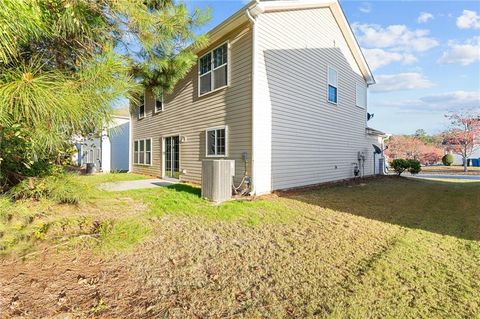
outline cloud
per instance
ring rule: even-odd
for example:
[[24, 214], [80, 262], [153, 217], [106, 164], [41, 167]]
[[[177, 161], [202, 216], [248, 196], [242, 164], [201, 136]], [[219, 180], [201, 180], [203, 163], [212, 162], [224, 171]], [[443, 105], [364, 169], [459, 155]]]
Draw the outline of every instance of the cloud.
[[443, 111], [464, 110], [469, 109], [479, 111], [480, 109], [480, 92], [476, 91], [453, 91], [451, 92], [441, 93], [424, 96], [417, 99], [408, 99], [396, 101], [380, 101], [376, 103], [377, 106], [395, 108], [404, 110], [427, 111]]
[[457, 27], [461, 29], [471, 29], [469, 28], [476, 29], [480, 29], [480, 17], [477, 13], [476, 11], [467, 10], [463, 10], [463, 14], [457, 18], [456, 23]]
[[366, 2], [365, 2], [358, 8], [361, 12], [366, 13], [370, 13], [372, 10], [372, 5], [370, 3]]
[[420, 23], [426, 23], [430, 20], [434, 18], [433, 14], [426, 12], [422, 12], [417, 19], [417, 22]]
[[456, 41], [448, 41], [448, 50], [444, 51], [441, 57], [437, 61], [438, 63], [443, 64], [455, 64], [468, 65], [475, 62], [480, 60], [480, 35], [467, 40], [463, 43], [459, 43]]
[[435, 85], [433, 82], [426, 78], [420, 73], [412, 72], [410, 73], [403, 73], [388, 75], [380, 75], [376, 76], [376, 84], [371, 87], [371, 92], [388, 92], [397, 91], [418, 89], [423, 88], [429, 88]]
[[361, 45], [368, 48], [389, 48], [395, 51], [407, 51], [424, 52], [429, 50], [439, 44], [437, 40], [428, 36], [430, 32], [429, 30], [423, 29], [410, 30], [406, 25], [390, 25], [385, 28], [379, 25], [373, 24], [365, 24], [353, 23], [352, 28], [356, 35]]
[[444, 104], [442, 103], [449, 104], [461, 104], [466, 107], [471, 106], [480, 106], [480, 92], [476, 91], [454, 91], [452, 92], [442, 93], [426, 96], [419, 99], [427, 103]]
[[381, 49], [363, 49], [362, 52], [363, 52], [368, 63], [371, 69], [375, 70], [381, 67], [389, 64], [393, 62], [401, 62], [406, 65], [414, 63], [417, 61], [416, 57], [411, 54], [407, 53], [391, 52]]

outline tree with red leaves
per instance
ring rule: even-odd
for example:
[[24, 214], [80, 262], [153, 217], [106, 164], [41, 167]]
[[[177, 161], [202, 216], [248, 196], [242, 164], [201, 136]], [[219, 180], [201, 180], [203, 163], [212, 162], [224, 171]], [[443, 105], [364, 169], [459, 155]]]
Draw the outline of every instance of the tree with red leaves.
[[462, 112], [453, 112], [445, 115], [450, 122], [451, 127], [443, 134], [444, 138], [444, 144], [448, 150], [462, 157], [464, 169], [465, 173], [468, 169], [468, 159], [480, 146], [480, 113]]
[[[402, 135], [397, 136], [392, 136], [387, 142], [388, 148], [385, 152], [390, 159], [415, 159], [426, 165], [438, 163], [444, 154], [444, 150], [435, 143], [428, 143], [416, 136]], [[434, 140], [433, 136], [430, 140]]]

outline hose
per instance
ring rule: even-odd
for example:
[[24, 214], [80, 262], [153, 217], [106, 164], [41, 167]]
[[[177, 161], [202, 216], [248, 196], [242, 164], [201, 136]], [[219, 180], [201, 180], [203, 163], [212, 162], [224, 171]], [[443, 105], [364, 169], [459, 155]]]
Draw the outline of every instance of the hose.
[[[232, 187], [236, 195], [238, 192], [247, 179], [249, 179], [249, 176], [245, 175], [244, 176], [241, 181], [239, 185], [237, 186], [236, 187], [234, 183], [232, 183]], [[249, 186], [240, 193], [241, 195], [245, 194], [248, 189], [249, 192]]]

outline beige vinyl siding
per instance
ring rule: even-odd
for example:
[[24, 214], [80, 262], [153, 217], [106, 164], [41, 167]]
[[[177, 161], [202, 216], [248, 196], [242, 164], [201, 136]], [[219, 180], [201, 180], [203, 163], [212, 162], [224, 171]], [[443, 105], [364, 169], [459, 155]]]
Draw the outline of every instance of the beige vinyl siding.
[[[366, 109], [357, 107], [355, 98], [357, 82], [366, 83], [329, 8], [302, 10], [268, 13], [258, 16], [258, 31], [259, 67], [256, 71], [258, 83], [265, 95], [260, 98], [265, 106], [271, 106], [271, 152], [272, 190], [320, 183], [353, 177], [353, 163], [357, 161], [357, 152], [362, 151], [368, 156], [365, 165], [365, 174], [371, 174], [373, 167], [373, 149], [365, 132], [366, 122]], [[329, 66], [334, 68], [338, 73], [338, 101], [336, 105], [327, 102], [327, 75]]]
[[247, 152], [251, 158], [251, 80], [252, 40], [250, 26], [246, 24], [211, 45], [197, 56], [200, 56], [228, 40], [230, 46], [229, 57], [229, 68], [230, 86], [198, 97], [198, 68], [195, 64], [186, 77], [178, 82], [172, 94], [164, 97], [164, 110], [155, 114], [154, 109], [154, 97], [151, 92], [147, 92], [145, 118], [138, 120], [134, 112], [132, 122], [133, 140], [144, 138], [152, 138], [152, 151], [153, 157], [151, 166], [133, 165], [133, 172], [162, 177], [162, 138], [175, 135], [183, 136], [187, 140], [180, 143], [180, 171], [186, 170], [186, 174], [181, 175], [181, 180], [201, 182], [201, 160], [206, 158], [206, 151], [205, 132], [206, 128], [228, 126], [228, 154], [225, 158], [236, 160], [236, 182], [240, 180], [245, 170], [241, 152]]

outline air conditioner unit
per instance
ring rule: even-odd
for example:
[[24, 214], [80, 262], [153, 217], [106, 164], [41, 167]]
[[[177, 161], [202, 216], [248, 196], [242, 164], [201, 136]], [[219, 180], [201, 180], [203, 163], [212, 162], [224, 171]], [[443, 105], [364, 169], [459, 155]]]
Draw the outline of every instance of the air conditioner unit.
[[202, 161], [202, 184], [201, 193], [202, 197], [214, 202], [219, 203], [227, 200], [232, 197], [232, 189], [233, 177], [235, 173], [235, 160], [220, 160], [208, 159]]

